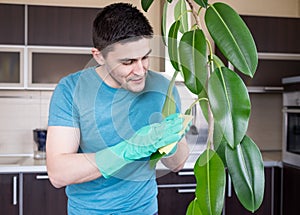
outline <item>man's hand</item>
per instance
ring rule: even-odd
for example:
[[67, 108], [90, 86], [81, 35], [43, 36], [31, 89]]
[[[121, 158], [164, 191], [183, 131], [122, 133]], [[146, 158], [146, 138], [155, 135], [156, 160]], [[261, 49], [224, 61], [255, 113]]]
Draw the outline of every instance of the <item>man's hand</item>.
[[108, 177], [112, 174], [116, 172], [126, 164], [139, 159], [143, 158], [148, 157], [158, 149], [162, 147], [178, 141], [183, 137], [182, 130], [184, 129], [183, 124], [183, 118], [178, 114], [173, 114], [165, 118], [161, 123], [157, 123], [146, 126], [137, 131], [130, 139], [121, 142], [116, 145], [100, 151], [96, 153], [96, 162], [98, 167], [100, 171], [104, 177]]

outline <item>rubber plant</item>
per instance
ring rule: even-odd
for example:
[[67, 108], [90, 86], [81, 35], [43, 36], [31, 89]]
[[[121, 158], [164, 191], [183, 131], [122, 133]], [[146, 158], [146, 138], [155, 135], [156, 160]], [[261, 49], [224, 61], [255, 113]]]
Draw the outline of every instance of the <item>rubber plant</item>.
[[[250, 99], [246, 86], [238, 74], [227, 66], [213, 53], [212, 44], [204, 32], [201, 23], [205, 25], [212, 40], [229, 63], [238, 71], [248, 76], [253, 77], [257, 68], [258, 60], [256, 45], [249, 29], [235, 10], [227, 4], [220, 2], [211, 4], [206, 0], [174, 0], [174, 21], [170, 28], [166, 31], [166, 24], [167, 8], [173, 0], [165, 0], [162, 17], [162, 37], [168, 50], [169, 58], [174, 69], [174, 74], [170, 83], [162, 113], [166, 116], [175, 112], [175, 104], [172, 98], [172, 91], [176, 77], [180, 72], [183, 76], [185, 85], [193, 94], [197, 95], [198, 100], [192, 104], [185, 113], [190, 114], [192, 106], [199, 102], [202, 111], [208, 123], [208, 137], [205, 151], [201, 153], [194, 166], [194, 171], [197, 183], [194, 200], [190, 203], [187, 209], [187, 214], [208, 215], [214, 215], [221, 214], [223, 210], [226, 181], [226, 168], [231, 179], [236, 194], [240, 202], [247, 210], [254, 212], [260, 207], [264, 194], [264, 170], [262, 158], [260, 151], [252, 139], [246, 135], [251, 109]], [[141, 0], [143, 10], [147, 11], [154, 0]], [[195, 24], [189, 27], [188, 17], [190, 13]], [[156, 154], [155, 158], [159, 159], [162, 155]], [[200, 15], [202, 11], [204, 16]]]

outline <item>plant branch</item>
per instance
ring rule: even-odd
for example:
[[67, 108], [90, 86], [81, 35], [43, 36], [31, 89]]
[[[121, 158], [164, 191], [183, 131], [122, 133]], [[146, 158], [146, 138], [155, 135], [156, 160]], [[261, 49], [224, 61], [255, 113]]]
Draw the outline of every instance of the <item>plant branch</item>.
[[192, 11], [192, 13], [196, 22], [197, 26], [200, 28], [201, 28], [201, 24], [199, 15], [194, 6], [191, 0], [186, 0], [186, 1], [189, 5]]

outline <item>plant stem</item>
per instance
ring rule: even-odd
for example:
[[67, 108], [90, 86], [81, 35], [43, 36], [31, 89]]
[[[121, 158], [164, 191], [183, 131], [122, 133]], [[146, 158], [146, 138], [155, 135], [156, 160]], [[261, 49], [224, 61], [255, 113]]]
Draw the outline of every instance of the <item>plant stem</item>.
[[192, 13], [196, 22], [196, 23], [201, 30], [201, 25], [200, 18], [197, 11], [195, 9], [193, 4], [191, 0], [186, 0], [186, 1], [189, 5], [192, 11]]
[[208, 102], [208, 99], [206, 98], [199, 98], [193, 102], [189, 107], [188, 109], [192, 109], [194, 105], [197, 105], [195, 104], [201, 101], [204, 100]]

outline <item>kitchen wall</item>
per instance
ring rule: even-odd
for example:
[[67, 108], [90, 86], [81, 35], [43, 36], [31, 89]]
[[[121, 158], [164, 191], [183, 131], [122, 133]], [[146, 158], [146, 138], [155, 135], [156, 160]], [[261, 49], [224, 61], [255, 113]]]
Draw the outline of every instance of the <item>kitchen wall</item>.
[[0, 90], [0, 153], [8, 153], [15, 154], [13, 153], [24, 154], [33, 154], [33, 129], [40, 128], [47, 128], [47, 118], [48, 114], [49, 102], [52, 92], [50, 91], [6, 91]]
[[282, 144], [282, 93], [270, 93], [266, 94], [262, 93], [250, 93], [251, 107], [252, 105], [251, 113], [248, 130], [247, 134], [252, 138], [261, 150], [281, 150]]
[[[52, 92], [50, 91], [8, 91], [0, 90], [0, 153], [32, 153], [33, 143], [32, 130], [36, 128], [46, 128], [49, 102]], [[255, 141], [262, 150], [281, 150], [281, 138], [282, 132], [281, 119], [281, 111], [282, 105], [281, 94], [251, 94], [252, 110], [248, 133]], [[296, 17], [300, 17], [300, 0], [288, 0], [283, 2], [280, 0], [242, 0], [238, 1], [234, 0], [225, 0], [242, 15], [258, 15]], [[119, 1], [101, 0], [29, 0], [0, 0], [0, 3], [35, 4], [44, 5], [81, 6], [92, 7], [102, 7], [112, 2], [117, 2]], [[162, 0], [160, 1], [154, 1], [154, 3], [146, 15], [149, 19], [154, 28], [155, 34], [159, 34], [160, 30], [161, 8]], [[161, 59], [153, 59], [151, 69], [156, 70], [164, 70], [164, 64]], [[140, 8], [140, 0], [124, 1], [122, 2], [130, 2]], [[157, 50], [161, 57], [163, 54], [163, 50]], [[190, 103], [190, 99], [185, 101]]]

